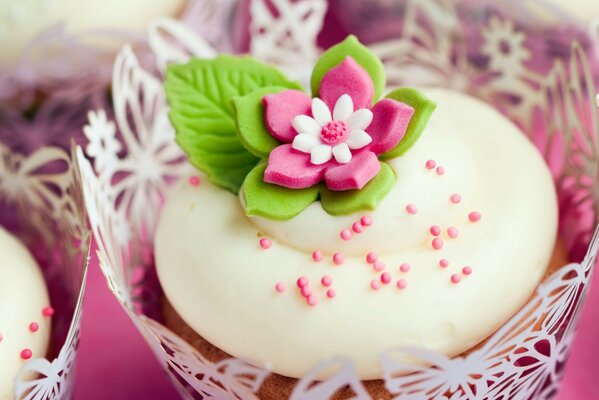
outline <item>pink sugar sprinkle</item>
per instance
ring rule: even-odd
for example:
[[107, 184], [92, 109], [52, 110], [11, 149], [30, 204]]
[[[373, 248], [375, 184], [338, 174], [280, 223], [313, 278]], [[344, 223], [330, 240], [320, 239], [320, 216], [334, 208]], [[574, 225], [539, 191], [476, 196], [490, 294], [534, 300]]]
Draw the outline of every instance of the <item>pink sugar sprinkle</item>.
[[438, 250], [442, 249], [444, 245], [444, 241], [441, 238], [437, 237], [434, 240], [433, 238], [432, 245], [433, 249]]
[[383, 284], [387, 284], [391, 282], [392, 278], [390, 273], [386, 272], [385, 272], [380, 275], [380, 280]]
[[322, 260], [323, 258], [323, 252], [319, 250], [315, 250], [312, 254], [312, 257], [315, 262], [318, 262]]
[[453, 194], [450, 196], [450, 200], [453, 204], [457, 204], [460, 203], [462, 199], [460, 194], [455, 193], [457, 194]]
[[406, 205], [406, 210], [408, 213], [412, 215], [416, 214], [418, 210], [415, 204], [409, 203], [411, 204]]
[[340, 232], [340, 236], [343, 240], [347, 241], [351, 239], [352, 237], [352, 231], [348, 229], [344, 229]]
[[21, 359], [26, 360], [30, 359], [32, 356], [32, 350], [25, 348], [20, 353], [20, 355]]
[[307, 297], [307, 302], [309, 306], [313, 306], [317, 305], [317, 299], [315, 295], [311, 295]]
[[29, 325], [29, 331], [33, 333], [37, 332], [39, 329], [39, 324], [35, 322], [31, 322]]
[[440, 167], [437, 167], [436, 171], [437, 175], [443, 175], [445, 172], [445, 168], [442, 166], [438, 166]]
[[0, 342], [2, 342], [3, 338], [3, 336], [1, 332], [0, 334]]
[[385, 269], [386, 266], [382, 261], [378, 260], [373, 263], [373, 267], [375, 271], [379, 272]]
[[364, 226], [371, 226], [373, 222], [371, 217], [369, 216], [362, 216], [360, 220], [361, 224]]
[[190, 185], [195, 187], [199, 186], [200, 182], [200, 178], [196, 176], [192, 176], [190, 177], [189, 177], [188, 181]]
[[368, 263], [372, 264], [377, 261], [378, 257], [378, 254], [374, 252], [369, 252], [366, 257], [367, 264]]
[[430, 227], [429, 232], [434, 236], [439, 236], [441, 232], [441, 228], [438, 226], [434, 225]]
[[452, 226], [447, 229], [447, 232], [450, 238], [454, 238], [458, 237], [459, 233], [458, 229]]
[[480, 213], [475, 211], [469, 214], [468, 217], [471, 222], [478, 222], [481, 218], [482, 217]]
[[380, 287], [380, 282], [377, 280], [372, 280], [370, 284], [371, 288], [374, 290], [378, 290]]
[[335, 265], [341, 265], [344, 261], [344, 255], [341, 253], [338, 252], [333, 254], [333, 261]]
[[411, 269], [411, 265], [407, 263], [402, 263], [399, 268], [400, 271], [405, 273], [409, 271]]
[[275, 290], [279, 293], [281, 293], [285, 291], [285, 285], [283, 283], [277, 282], [275, 286]]
[[440, 267], [445, 268], [449, 266], [449, 261], [446, 259], [441, 259], [439, 262]]
[[300, 288], [307, 286], [309, 282], [307, 277], [303, 276], [302, 276], [298, 278], [296, 284], [297, 282], [297, 286]]
[[261, 238], [259, 242], [260, 246], [264, 249], [266, 250], [270, 248], [272, 246], [272, 242], [267, 238]]
[[453, 274], [451, 277], [451, 282], [455, 284], [458, 284], [461, 280], [461, 276], [458, 274]]
[[336, 294], [336, 291], [333, 289], [328, 289], [326, 293], [327, 297], [330, 298], [334, 298]]
[[436, 165], [436, 163], [435, 161], [431, 159], [426, 162], [425, 165], [427, 169], [434, 169]]
[[405, 289], [407, 286], [407, 281], [404, 279], [399, 279], [396, 284], [398, 289]]
[[330, 276], [326, 275], [322, 277], [321, 282], [323, 286], [328, 287], [332, 284], [332, 278]]
[[363, 232], [364, 228], [365, 227], [361, 224], [357, 222], [356, 222], [352, 224], [352, 229], [355, 233], [359, 234]]
[[312, 291], [310, 287], [308, 286], [303, 286], [300, 291], [301, 291], [302, 296], [307, 298], [308, 297], [312, 295]]
[[466, 267], [463, 267], [462, 272], [464, 275], [470, 275], [472, 272], [472, 268], [468, 266], [464, 266]]
[[49, 307], [44, 307], [42, 310], [42, 315], [45, 317], [51, 317], [54, 315], [55, 311], [52, 307], [48, 306]]

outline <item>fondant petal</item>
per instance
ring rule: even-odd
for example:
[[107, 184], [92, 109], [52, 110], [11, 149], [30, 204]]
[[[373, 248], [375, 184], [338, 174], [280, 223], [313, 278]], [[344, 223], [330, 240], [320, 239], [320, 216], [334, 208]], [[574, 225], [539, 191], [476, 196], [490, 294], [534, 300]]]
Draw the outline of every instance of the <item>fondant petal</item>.
[[264, 173], [264, 181], [293, 189], [299, 189], [309, 187], [318, 183], [322, 180], [326, 166], [324, 165], [315, 165], [310, 162], [310, 156], [295, 150], [288, 144], [284, 144], [274, 149], [270, 154], [268, 161], [268, 165]]
[[335, 145], [332, 150], [333, 155], [336, 161], [341, 164], [346, 164], [350, 162], [352, 158], [352, 154], [347, 144], [345, 143], [342, 143]]
[[332, 120], [331, 112], [325, 103], [321, 99], [317, 98], [312, 98], [312, 104], [311, 108], [313, 117], [318, 123], [322, 127]]
[[348, 94], [343, 94], [345, 95], [340, 96], [336, 102], [333, 113], [333, 119], [336, 121], [346, 121], [352, 114], [354, 110], [353, 102], [351, 98]]
[[345, 60], [325, 74], [320, 84], [319, 93], [321, 99], [328, 105], [330, 109], [333, 109], [338, 99], [344, 94], [348, 94], [351, 98], [355, 109], [370, 108], [373, 98], [373, 85], [372, 80], [367, 72], [352, 58], [348, 56]]
[[411, 118], [414, 113], [414, 109], [408, 105], [391, 99], [385, 98], [375, 104], [372, 109], [373, 115], [373, 119], [366, 131], [372, 138], [372, 142], [370, 150], [377, 154], [380, 154], [390, 150], [396, 146], [403, 137], [405, 133]]
[[267, 129], [272, 136], [279, 141], [285, 143], [291, 143], [297, 132], [292, 125], [292, 121], [295, 116], [310, 114], [311, 100], [305, 93], [297, 90], [285, 90], [278, 93], [265, 95], [262, 100], [265, 110], [265, 122]]
[[346, 142], [350, 149], [355, 150], [360, 149], [372, 142], [372, 138], [364, 130], [358, 129], [360, 130], [355, 130], [351, 131]]
[[302, 133], [314, 135], [319, 135], [322, 128], [315, 119], [306, 115], [298, 115], [293, 118], [292, 123], [293, 128], [296, 130], [297, 134], [301, 134]]
[[296, 136], [293, 141], [292, 146], [294, 149], [300, 151], [304, 153], [310, 153], [313, 148], [321, 144], [319, 137], [309, 134], [303, 134], [303, 133]]
[[357, 130], [365, 130], [370, 124], [373, 118], [373, 114], [371, 110], [367, 109], [359, 109], [352, 113], [352, 115], [345, 121], [350, 131]]
[[380, 163], [376, 155], [369, 151], [364, 151], [353, 155], [351, 161], [347, 164], [332, 167], [327, 170], [324, 175], [327, 186], [330, 190], [340, 191], [357, 189], [361, 189], [373, 178], [377, 175], [381, 168]]
[[329, 145], [321, 144], [312, 149], [310, 161], [316, 165], [321, 165], [331, 160], [332, 156], [332, 147]]

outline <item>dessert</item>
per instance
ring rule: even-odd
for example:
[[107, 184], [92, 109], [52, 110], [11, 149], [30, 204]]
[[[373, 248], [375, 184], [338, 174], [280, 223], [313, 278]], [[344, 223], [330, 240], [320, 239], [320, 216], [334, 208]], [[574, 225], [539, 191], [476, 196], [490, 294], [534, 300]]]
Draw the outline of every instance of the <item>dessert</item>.
[[537, 150], [516, 126], [483, 102], [447, 89], [396, 89], [383, 96], [385, 81], [382, 63], [352, 36], [323, 54], [314, 68], [311, 81], [312, 97], [273, 68], [250, 59], [225, 56], [169, 67], [165, 87], [178, 142], [201, 172], [179, 182], [166, 201], [155, 238], [156, 266], [167, 300], [166, 325], [190, 339], [186, 324], [198, 335], [195, 342], [201, 350], [224, 353], [265, 366], [282, 377], [299, 378], [320, 361], [339, 354], [351, 358], [362, 380], [380, 380], [379, 353], [400, 346], [420, 346], [451, 356], [470, 350], [494, 332], [524, 304], [547, 271], [557, 235], [557, 203], [551, 175]]
[[14, 237], [0, 227], [0, 252], [1, 256], [0, 267], [0, 322], [0, 399], [7, 400], [14, 398], [14, 383], [18, 372], [26, 361], [31, 358], [42, 358], [46, 356], [49, 344], [52, 310], [49, 306], [49, 298], [45, 282], [38, 265], [26, 248]]

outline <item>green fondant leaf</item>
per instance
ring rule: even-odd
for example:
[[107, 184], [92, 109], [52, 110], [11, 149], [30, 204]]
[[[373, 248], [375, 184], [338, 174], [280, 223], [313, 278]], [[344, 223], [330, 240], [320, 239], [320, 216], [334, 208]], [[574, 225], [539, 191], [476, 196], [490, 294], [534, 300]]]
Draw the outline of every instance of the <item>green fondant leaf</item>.
[[238, 138], [233, 107], [230, 102], [232, 98], [249, 94], [259, 88], [270, 86], [277, 86], [302, 90], [298, 83], [290, 81], [278, 70], [247, 57], [220, 56], [214, 59], [194, 59], [185, 64], [168, 66], [164, 88], [170, 108], [169, 116], [176, 131], [176, 140], [188, 156], [191, 163], [204, 172], [213, 183], [232, 192], [237, 193], [246, 176], [260, 159], [246, 149]]
[[287, 89], [285, 87], [277, 86], [270, 86], [258, 89], [251, 93], [240, 97], [236, 97], [232, 99], [233, 108], [235, 112], [239, 139], [245, 148], [258, 157], [263, 158], [267, 158], [272, 150], [280, 144], [268, 131], [265, 124], [265, 117], [264, 106], [261, 99], [266, 95], [280, 92]]
[[428, 122], [431, 115], [436, 108], [436, 103], [428, 98], [418, 90], [411, 88], [400, 88], [389, 93], [386, 97], [406, 104], [414, 108], [415, 111], [408, 125], [406, 132], [404, 136], [397, 146], [386, 153], [379, 156], [380, 160], [388, 160], [402, 155], [410, 148], [411, 148], [421, 135]]
[[385, 86], [386, 77], [384, 67], [380, 59], [365, 46], [361, 44], [355, 36], [350, 35], [342, 42], [330, 48], [321, 55], [314, 68], [311, 77], [311, 88], [313, 97], [318, 97], [320, 84], [322, 79], [327, 72], [342, 62], [349, 55], [369, 73], [374, 85], [374, 101], [378, 100], [381, 96]]
[[374, 210], [382, 199], [386, 196], [392, 187], [396, 179], [394, 172], [387, 163], [382, 162], [379, 174], [375, 177], [360, 190], [340, 191], [333, 191], [327, 188], [323, 185], [320, 191], [320, 199], [324, 210], [328, 213], [335, 216], [351, 214], [355, 212], [367, 210]]
[[312, 203], [318, 199], [319, 189], [317, 185], [309, 188], [301, 189], [291, 189], [276, 185], [264, 182], [263, 178], [266, 167], [266, 163], [261, 163], [254, 168], [247, 176], [242, 187], [242, 193], [245, 204], [246, 215], [251, 216], [259, 216], [277, 220], [289, 220], [297, 215]]

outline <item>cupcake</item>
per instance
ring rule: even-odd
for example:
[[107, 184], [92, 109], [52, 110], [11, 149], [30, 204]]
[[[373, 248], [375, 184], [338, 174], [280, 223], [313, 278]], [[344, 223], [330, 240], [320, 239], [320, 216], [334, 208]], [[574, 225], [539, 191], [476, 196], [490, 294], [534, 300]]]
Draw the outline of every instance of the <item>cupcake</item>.
[[[0, 253], [2, 257], [0, 264], [0, 273], [2, 277], [0, 281], [0, 399], [5, 400], [13, 399], [15, 391], [14, 385], [18, 373], [26, 361], [32, 358], [45, 358], [48, 351], [50, 339], [52, 309], [50, 303], [47, 287], [38, 264], [22, 243], [16, 238], [0, 227]], [[20, 378], [31, 379], [35, 376], [24, 377]]]
[[198, 172], [182, 179], [170, 193], [160, 217], [154, 243], [157, 273], [164, 292], [165, 324], [214, 362], [232, 356], [272, 370], [273, 374], [260, 389], [260, 399], [283, 398], [292, 392], [295, 382], [319, 362], [338, 355], [352, 360], [359, 376], [373, 396], [387, 398], [378, 354], [399, 346], [417, 346], [451, 357], [469, 352], [497, 330], [525, 304], [545, 275], [567, 261], [556, 241], [558, 218], [556, 195], [551, 175], [538, 151], [516, 126], [488, 105], [466, 95], [442, 88], [398, 88], [387, 90], [382, 62], [352, 36], [323, 53], [311, 74], [311, 95], [275, 68], [247, 57], [220, 56], [212, 60], [198, 59], [167, 69], [165, 88], [176, 139]]

